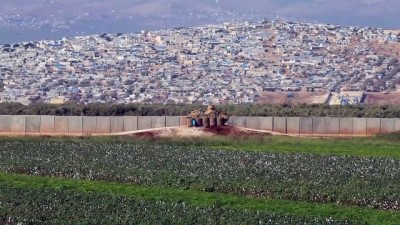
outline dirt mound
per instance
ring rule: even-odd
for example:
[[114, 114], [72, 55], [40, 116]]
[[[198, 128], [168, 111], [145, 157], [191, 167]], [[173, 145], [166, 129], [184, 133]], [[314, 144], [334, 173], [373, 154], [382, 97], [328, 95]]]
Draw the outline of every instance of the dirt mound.
[[139, 132], [132, 134], [133, 136], [140, 137], [150, 138], [157, 137], [199, 137], [222, 136], [255, 136], [270, 135], [270, 133], [268, 132], [255, 131], [246, 129], [228, 126], [223, 127], [207, 128], [200, 127], [194, 128], [195, 127], [190, 128], [186, 127], [179, 127], [160, 129], [151, 131], [147, 131]]

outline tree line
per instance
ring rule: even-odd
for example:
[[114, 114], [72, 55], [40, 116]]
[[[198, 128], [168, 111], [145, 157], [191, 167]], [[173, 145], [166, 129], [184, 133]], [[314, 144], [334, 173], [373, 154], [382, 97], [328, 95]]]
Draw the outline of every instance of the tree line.
[[[205, 110], [208, 107], [204, 105], [195, 105], [173, 104], [168, 105], [160, 104], [155, 105], [147, 104], [118, 104], [96, 103], [83, 105], [74, 103], [59, 105], [55, 105], [43, 103], [35, 103], [28, 106], [18, 103], [0, 103], [0, 115], [45, 115], [68, 116], [184, 116], [196, 109], [201, 109]], [[363, 117], [390, 118], [400, 118], [400, 106], [392, 105], [373, 106], [369, 105], [359, 105], [331, 106], [320, 104], [313, 104], [309, 105], [305, 104], [296, 105], [286, 104], [278, 104], [274, 105], [268, 104], [242, 104], [238, 105], [216, 105], [217, 110], [226, 112], [230, 115], [237, 116], [266, 116], [289, 117]]]

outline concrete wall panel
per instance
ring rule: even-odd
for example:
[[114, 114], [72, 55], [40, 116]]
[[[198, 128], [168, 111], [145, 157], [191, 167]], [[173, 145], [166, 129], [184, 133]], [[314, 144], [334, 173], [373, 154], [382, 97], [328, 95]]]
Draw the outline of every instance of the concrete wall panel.
[[326, 117], [325, 119], [327, 126], [327, 127], [326, 131], [331, 135], [339, 135], [340, 133], [340, 118], [336, 117]]
[[260, 130], [272, 131], [273, 129], [273, 117], [260, 117]]
[[365, 118], [353, 118], [353, 135], [365, 136], [367, 133], [367, 119]]
[[380, 118], [367, 118], [367, 135], [371, 135], [380, 133], [381, 132], [380, 128], [381, 126], [381, 122]]
[[166, 116], [166, 127], [175, 127], [180, 126], [180, 117], [176, 116], [171, 116], [173, 117], [168, 116], [167, 118]]
[[381, 122], [381, 128], [380, 132], [383, 133], [391, 133], [395, 131], [395, 119], [393, 118], [382, 118], [380, 124]]
[[25, 129], [26, 133], [31, 134], [40, 134], [40, 131], [41, 117], [37, 115], [29, 115], [25, 117]]
[[344, 136], [348, 135], [352, 135], [353, 133], [353, 118], [340, 118], [339, 121], [339, 134]]
[[124, 118], [122, 117], [110, 117], [111, 129], [111, 133], [117, 133], [124, 132]]
[[273, 120], [273, 131], [275, 132], [282, 133], [286, 133], [287, 131], [287, 121], [286, 117], [274, 117]]
[[225, 124], [229, 126], [234, 126], [234, 124], [235, 116], [230, 116], [228, 120]]
[[180, 119], [180, 126], [187, 126], [188, 125], [187, 121], [187, 117], [185, 116], [181, 116]]
[[395, 121], [395, 129], [396, 133], [398, 131], [400, 131], [400, 119], [396, 118]]
[[74, 134], [82, 134], [83, 132], [83, 117], [79, 116], [70, 116], [69, 119], [69, 133]]
[[152, 117], [148, 116], [141, 116], [143, 117], [138, 117], [138, 130], [142, 130], [151, 129], [152, 127]]
[[124, 132], [135, 131], [139, 130], [138, 129], [138, 117], [136, 116], [125, 116], [123, 117], [124, 121]]
[[286, 119], [287, 123], [286, 128], [287, 126], [287, 133], [290, 134], [300, 134], [300, 117], [287, 117]]
[[[69, 117], [63, 116], [55, 116], [54, 121], [54, 132], [58, 134], [68, 134], [69, 132]], [[82, 132], [77, 132], [80, 133]]]
[[313, 119], [311, 118], [305, 117], [301, 117], [299, 120], [300, 126], [300, 130], [299, 128], [300, 135], [312, 135], [313, 133]]
[[40, 133], [43, 134], [54, 134], [55, 132], [55, 116], [41, 116], [40, 123]]
[[226, 121], [226, 125], [232, 126], [236, 126], [236, 120], [237, 122], [236, 117], [237, 116], [230, 116], [227, 122]]
[[103, 116], [100, 116], [96, 117], [96, 133], [103, 134], [111, 133], [111, 118], [109, 117]]
[[229, 119], [231, 122], [233, 126], [241, 127], [245, 128], [247, 127], [246, 120], [247, 122], [246, 117], [238, 117], [234, 116], [236, 117], [232, 117], [232, 121], [230, 117]]
[[97, 133], [97, 118], [95, 117], [88, 116], [84, 116], [82, 121], [83, 127], [82, 125], [82, 130], [83, 134], [88, 134]]
[[154, 116], [150, 119], [152, 120], [151, 123], [151, 128], [162, 128], [166, 127], [166, 117], [164, 116]]
[[[140, 129], [147, 129], [165, 127], [186, 126], [186, 117], [137, 117], [133, 116], [119, 117], [86, 117], [72, 116], [68, 117], [40, 116], [14, 116], [0, 115], [0, 132], [4, 133], [27, 134], [53, 134], [51, 133], [61, 134], [104, 133], [130, 131], [134, 131]], [[246, 127], [252, 129], [271, 130], [276, 132], [296, 134], [347, 135], [373, 135], [381, 132], [386, 133], [400, 131], [400, 118], [394, 118], [383, 119], [375, 118], [305, 118], [291, 117], [287, 118], [283, 117], [239, 117], [233, 116], [228, 119], [228, 124], [240, 127]]]
[[313, 134], [316, 135], [338, 135], [340, 130], [340, 122], [339, 118], [329, 117], [314, 117], [313, 120], [312, 125], [313, 123]]
[[0, 133], [10, 133], [11, 131], [11, 116], [7, 115], [0, 115]]
[[246, 128], [258, 130], [260, 129], [260, 117], [245, 117], [246, 123]]
[[300, 118], [298, 117], [288, 117], [287, 120], [287, 133], [290, 134], [300, 134]]
[[10, 128], [12, 133], [17, 134], [25, 134], [26, 124], [26, 117], [24, 116], [11, 116], [10, 119]]

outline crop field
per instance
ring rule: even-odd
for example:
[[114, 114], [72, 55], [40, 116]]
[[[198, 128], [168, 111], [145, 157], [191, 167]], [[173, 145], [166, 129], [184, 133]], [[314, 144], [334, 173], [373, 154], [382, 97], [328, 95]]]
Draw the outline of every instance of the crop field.
[[365, 139], [305, 139], [282, 137], [263, 137], [240, 139], [211, 137], [207, 139], [175, 139], [139, 140], [131, 137], [113, 138], [0, 138], [0, 220], [5, 224], [29, 223], [34, 224], [130, 224], [400, 224], [400, 142], [395, 135]]

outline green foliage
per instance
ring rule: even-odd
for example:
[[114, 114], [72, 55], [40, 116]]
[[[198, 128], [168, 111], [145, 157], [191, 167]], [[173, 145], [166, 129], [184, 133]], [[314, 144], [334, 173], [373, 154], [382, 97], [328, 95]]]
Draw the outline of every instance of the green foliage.
[[324, 224], [328, 225], [343, 224], [398, 224], [400, 216], [397, 212], [388, 212], [364, 208], [350, 207], [339, 207], [335, 205], [270, 199], [259, 199], [221, 194], [179, 190], [175, 189], [165, 189], [133, 186], [129, 184], [107, 183], [103, 182], [61, 179], [45, 177], [15, 175], [0, 173], [0, 198], [2, 202], [0, 206], [0, 219], [7, 220], [14, 224], [18, 222], [34, 224], [52, 223], [71, 224], [83, 223], [88, 224], [206, 224]]
[[371, 138], [337, 139], [297, 138], [267, 136], [234, 138], [220, 137], [189, 139], [137, 139], [130, 137], [35, 138], [0, 138], [0, 220], [0, 224], [287, 224], [400, 224], [400, 197], [400, 141], [397, 133]]
[[[400, 201], [398, 193], [400, 189], [400, 160], [389, 158], [374, 158], [308, 154], [301, 153], [293, 154], [241, 151], [227, 151], [217, 150], [211, 151], [207, 148], [203, 147], [145, 144], [94, 142], [88, 141], [67, 142], [47, 141], [36, 142], [22, 141], [2, 141], [0, 147], [0, 170], [10, 172], [57, 177], [67, 177], [76, 179], [97, 180], [131, 183], [148, 186], [165, 187], [241, 195], [323, 203], [337, 203], [343, 205], [352, 205], [372, 207], [382, 209], [400, 209]], [[382, 146], [376, 145], [377, 150]]]
[[[176, 104], [167, 105], [125, 104], [94, 103], [85, 105], [69, 103], [64, 105], [53, 105], [42, 103], [37, 103], [26, 106], [16, 103], [2, 103], [0, 106], [0, 115], [48, 115], [69, 116], [67, 115], [78, 116], [82, 115], [89, 116], [121, 116], [125, 115], [146, 116], [178, 116], [187, 115], [190, 111], [201, 108], [206, 108], [202, 105], [184, 105]], [[400, 117], [400, 106], [391, 105], [377, 106], [362, 105], [344, 106], [310, 105], [303, 104], [301, 105], [294, 105], [284, 104], [280, 105], [258, 104], [242, 104], [240, 105], [225, 105], [217, 106], [217, 108], [227, 112], [232, 115], [239, 116], [286, 116], [290, 117], [298, 116], [305, 117], [314, 116], [349, 117], [367, 117], [390, 118], [396, 118]]]
[[204, 147], [213, 150], [229, 150], [284, 153], [308, 153], [324, 155], [337, 155], [361, 157], [380, 157], [400, 159], [400, 133], [392, 133], [390, 134], [382, 134], [375, 137], [339, 138], [304, 138], [280, 136], [242, 136], [238, 137], [224, 136], [200, 137], [172, 137], [146, 138], [142, 137], [138, 138], [130, 136], [97, 136], [75, 137], [0, 137], [0, 145], [6, 142], [18, 142], [30, 144], [32, 142], [36, 143], [45, 141], [63, 143], [67, 143], [71, 142], [76, 143], [109, 144], [133, 144], [158, 145], [196, 147]]

